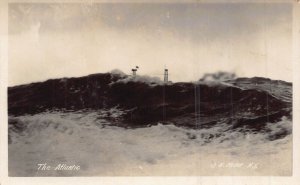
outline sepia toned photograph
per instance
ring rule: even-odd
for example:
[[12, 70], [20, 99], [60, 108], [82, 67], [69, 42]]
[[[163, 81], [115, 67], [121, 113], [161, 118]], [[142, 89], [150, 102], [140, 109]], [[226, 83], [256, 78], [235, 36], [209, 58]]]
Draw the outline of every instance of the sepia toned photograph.
[[293, 65], [292, 61], [293, 39], [293, 3], [256, 3], [152, 2], [137, 3], [107, 2], [100, 3], [86, 2], [84, 3], [8, 3], [8, 10], [8, 176], [13, 177], [60, 177], [79, 176], [83, 177], [124, 176], [293, 176]]

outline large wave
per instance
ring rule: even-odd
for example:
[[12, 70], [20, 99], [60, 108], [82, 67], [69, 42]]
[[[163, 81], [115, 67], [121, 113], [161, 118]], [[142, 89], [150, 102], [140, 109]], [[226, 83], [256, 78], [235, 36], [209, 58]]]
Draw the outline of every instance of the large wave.
[[[79, 78], [69, 78], [49, 80], [45, 82], [12, 87], [8, 88], [9, 134], [9, 173], [13, 176], [61, 176], [84, 175], [224, 175], [291, 175], [292, 107], [292, 84], [263, 78], [240, 78], [217, 82], [170, 83], [166, 84], [153, 78], [143, 77], [131, 77], [117, 71], [112, 73], [97, 74]], [[36, 171], [36, 166], [39, 162], [78, 164], [83, 168], [78, 172], [62, 171]], [[259, 168], [255, 170], [248, 168], [238, 169], [211, 168], [214, 163], [230, 161], [259, 164]], [[278, 163], [272, 163], [275, 159]]]

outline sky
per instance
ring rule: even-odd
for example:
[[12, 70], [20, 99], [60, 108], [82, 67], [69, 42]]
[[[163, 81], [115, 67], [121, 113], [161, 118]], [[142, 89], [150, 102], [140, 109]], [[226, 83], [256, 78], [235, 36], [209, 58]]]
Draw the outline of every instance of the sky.
[[9, 65], [9, 86], [47, 80], [52, 78], [73, 77], [83, 76], [94, 73], [108, 72], [115, 69], [119, 69], [130, 75], [132, 67], [139, 66], [138, 74], [162, 77], [164, 67], [169, 68], [170, 81], [194, 81], [199, 79], [206, 73], [221, 71], [236, 73], [240, 77], [248, 77], [259, 76], [288, 81], [292, 81], [292, 4], [288, 3], [152, 3], [60, 3], [53, 4], [45, 3], [40, 4], [36, 3], [10, 3], [9, 8]]

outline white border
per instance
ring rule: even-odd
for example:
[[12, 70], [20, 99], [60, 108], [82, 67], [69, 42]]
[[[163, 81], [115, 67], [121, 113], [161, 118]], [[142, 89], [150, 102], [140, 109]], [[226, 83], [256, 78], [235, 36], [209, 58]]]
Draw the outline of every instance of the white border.
[[0, 184], [21, 185], [33, 185], [52, 184], [62, 185], [69, 184], [76, 185], [83, 184], [87, 185], [92, 184], [106, 184], [110, 185], [121, 184], [155, 184], [160, 185], [175, 184], [183, 184], [187, 185], [192, 184], [199, 184], [204, 185], [208, 184], [221, 185], [258, 185], [262, 184], [275, 185], [300, 185], [300, 152], [299, 148], [300, 144], [299, 130], [300, 110], [300, 97], [296, 95], [300, 95], [300, 77], [299, 73], [300, 67], [300, 44], [299, 40], [300, 36], [300, 1], [298, 4], [296, 0], [225, 0], [172, 0], [152, 0], [154, 1], [146, 0], [109, 0], [86, 0], [89, 2], [99, 3], [100, 2], [138, 2], [142, 3], [147, 2], [155, 3], [168, 2], [181, 2], [185, 3], [192, 2], [219, 3], [244, 3], [257, 2], [262, 3], [266, 2], [271, 3], [293, 3], [293, 89], [293, 176], [287, 177], [259, 176], [208, 176], [197, 177], [193, 176], [175, 177], [104, 177], [68, 177], [64, 178], [60, 177], [29, 177], [25, 178], [17, 177], [8, 177], [8, 145], [7, 132], [8, 128], [7, 121], [7, 64], [8, 58], [7, 53], [8, 47], [7, 36], [7, 8], [8, 2], [13, 3], [21, 2], [26, 3], [55, 3], [59, 2], [64, 3], [81, 3], [87, 1], [81, 0], [12, 0], [6, 1], [0, 0], [0, 87], [1, 85], [0, 92], [0, 146], [0, 173], [1, 175]]

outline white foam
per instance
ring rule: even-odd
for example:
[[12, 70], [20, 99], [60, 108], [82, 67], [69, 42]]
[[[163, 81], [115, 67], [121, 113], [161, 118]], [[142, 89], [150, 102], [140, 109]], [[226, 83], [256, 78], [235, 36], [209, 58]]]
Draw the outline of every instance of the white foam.
[[[238, 131], [225, 133], [226, 125], [222, 125], [208, 129], [196, 130], [180, 128], [173, 125], [158, 125], [145, 128], [131, 129], [104, 125], [109, 124], [104, 118], [108, 111], [117, 116], [123, 113], [119, 109], [94, 112], [81, 112], [71, 113], [53, 112], [9, 118], [27, 127], [23, 132], [17, 132], [10, 123], [9, 132], [12, 142], [9, 146], [9, 174], [13, 176], [61, 176], [68, 175], [88, 176], [125, 175], [290, 175], [292, 158], [291, 135], [274, 141], [269, 141], [267, 133], [250, 134], [246, 135]], [[45, 162], [52, 165], [63, 163], [80, 165], [81, 170], [73, 172], [49, 171], [37, 171], [37, 164]], [[238, 168], [212, 168], [212, 164], [226, 162], [232, 162], [249, 164], [254, 163], [260, 164], [258, 169]], [[279, 124], [268, 124], [272, 134], [283, 129], [291, 130], [291, 122], [285, 118]]]
[[145, 83], [151, 86], [159, 85], [163, 85], [165, 83], [158, 77], [153, 77], [145, 75], [138, 75], [134, 76], [128, 76], [127, 78], [121, 79], [116, 82], [111, 83], [111, 84], [118, 83], [125, 83], [125, 84], [129, 82], [140, 82]]
[[124, 72], [118, 69], [115, 69], [109, 72], [112, 74], [116, 74], [121, 76], [122, 77], [128, 76], [124, 73]]

